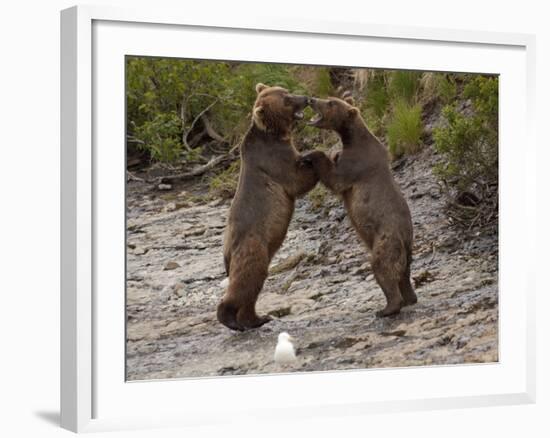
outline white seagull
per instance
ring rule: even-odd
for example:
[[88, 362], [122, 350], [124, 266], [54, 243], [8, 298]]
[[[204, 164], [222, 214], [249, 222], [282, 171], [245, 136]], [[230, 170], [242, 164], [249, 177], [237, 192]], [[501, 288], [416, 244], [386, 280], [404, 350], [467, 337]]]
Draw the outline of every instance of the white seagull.
[[278, 342], [276, 348], [275, 347], [274, 359], [277, 364], [282, 365], [290, 364], [296, 361], [296, 357], [294, 347], [292, 343], [293, 338], [286, 332], [283, 332], [278, 335]]

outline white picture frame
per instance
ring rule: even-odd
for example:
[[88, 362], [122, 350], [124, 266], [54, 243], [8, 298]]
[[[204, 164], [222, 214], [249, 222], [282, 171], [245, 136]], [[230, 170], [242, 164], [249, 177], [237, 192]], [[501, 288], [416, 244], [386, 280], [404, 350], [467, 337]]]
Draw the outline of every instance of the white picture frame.
[[[282, 413], [293, 418], [364, 413], [528, 403], [535, 401], [534, 279], [527, 261], [513, 258], [514, 252], [529, 251], [535, 244], [535, 218], [527, 212], [535, 207], [535, 144], [532, 124], [534, 107], [534, 36], [526, 35], [408, 27], [391, 27], [360, 23], [321, 22], [268, 17], [227, 21], [214, 13], [206, 18], [176, 11], [122, 9], [79, 5], [61, 12], [61, 426], [74, 432], [203, 424], [228, 422], [248, 418], [273, 421]], [[500, 236], [499, 364], [488, 364], [265, 376], [251, 376], [128, 383], [124, 381], [124, 312], [120, 273], [124, 271], [124, 244], [119, 248], [124, 232], [123, 215], [118, 215], [125, 178], [123, 169], [124, 137], [119, 135], [123, 123], [124, 79], [119, 70], [127, 54], [266, 61], [495, 73], [501, 74], [500, 147], [500, 185], [501, 207]], [[259, 390], [272, 396], [261, 406], [246, 401], [246, 396]], [[351, 58], [347, 47], [366, 48], [372, 59]], [[520, 142], [525, 153], [514, 159], [505, 152]], [[205, 38], [191, 49], [178, 43], [189, 37]], [[107, 161], [100, 149], [109, 143], [114, 156]], [[390, 391], [383, 383], [390, 378], [397, 384]], [[243, 399], [226, 400], [227, 393], [239, 394]], [[274, 43], [269, 52], [261, 51], [263, 43]], [[513, 180], [510, 170], [513, 164], [516, 169]], [[221, 44], [233, 44], [230, 51]]]

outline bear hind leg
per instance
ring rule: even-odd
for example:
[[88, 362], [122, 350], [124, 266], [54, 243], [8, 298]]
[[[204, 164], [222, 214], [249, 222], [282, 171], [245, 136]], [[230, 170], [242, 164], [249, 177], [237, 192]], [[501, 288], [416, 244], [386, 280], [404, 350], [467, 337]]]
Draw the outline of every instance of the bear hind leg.
[[409, 277], [404, 277], [406, 278], [402, 278], [399, 284], [400, 291], [404, 301], [403, 305], [406, 306], [412, 305], [417, 303], [418, 299], [416, 294], [412, 286]]
[[418, 300], [417, 296], [412, 286], [410, 279], [410, 266], [408, 266], [405, 273], [402, 277], [399, 283], [399, 288], [404, 301], [404, 306], [412, 305], [416, 303]]
[[243, 242], [239, 250], [232, 254], [227, 293], [218, 307], [218, 320], [229, 328], [235, 330], [242, 331], [259, 327], [271, 320], [270, 316], [260, 316], [256, 314], [255, 306], [258, 296], [262, 289], [268, 273], [269, 258], [265, 246], [254, 240]]
[[407, 264], [405, 255], [400, 242], [383, 234], [373, 245], [372, 260], [372, 266], [374, 275], [377, 282], [383, 291], [387, 302], [385, 308], [375, 313], [379, 317], [383, 317], [393, 315], [399, 313], [404, 303], [404, 299], [400, 289], [400, 280], [405, 274]]
[[243, 331], [246, 329], [237, 322], [237, 315], [238, 309], [233, 303], [227, 302], [224, 298], [217, 308], [217, 317], [218, 321], [227, 327], [233, 330], [238, 331]]
[[376, 317], [384, 317], [394, 315], [399, 313], [403, 305], [404, 301], [401, 295], [399, 287], [398, 282], [393, 279], [386, 277], [382, 275], [378, 275], [377, 276], [375, 272], [375, 277], [379, 285], [383, 291], [386, 299], [386, 305], [383, 309], [376, 312]]

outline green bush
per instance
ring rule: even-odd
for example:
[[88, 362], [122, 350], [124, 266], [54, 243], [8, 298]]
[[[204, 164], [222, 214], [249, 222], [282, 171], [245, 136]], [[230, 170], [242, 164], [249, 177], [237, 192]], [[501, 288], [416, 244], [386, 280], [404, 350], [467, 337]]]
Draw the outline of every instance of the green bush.
[[387, 135], [389, 150], [393, 158], [397, 158], [401, 156], [405, 153], [409, 154], [417, 152], [421, 146], [421, 138], [423, 130], [422, 119], [422, 110], [420, 104], [410, 105], [400, 100], [395, 106], [389, 123], [387, 127]]
[[438, 77], [437, 89], [437, 93], [439, 97], [443, 103], [447, 104], [456, 98], [457, 92], [457, 87], [456, 82], [452, 75], [448, 76], [445, 74], [440, 74], [436, 77]]
[[173, 162], [179, 159], [182, 147], [181, 136], [182, 131], [180, 118], [175, 114], [171, 112], [165, 113], [162, 112], [155, 115], [152, 120], [146, 120], [139, 126], [135, 128], [135, 135], [142, 143], [150, 153], [151, 157], [155, 160], [169, 162]]
[[307, 195], [310, 202], [312, 209], [316, 211], [322, 209], [326, 204], [326, 200], [329, 194], [328, 190], [321, 184], [317, 184]]
[[434, 134], [435, 148], [445, 159], [435, 168], [435, 172], [452, 191], [457, 200], [466, 192], [470, 199], [475, 199], [484, 204], [497, 206], [498, 180], [498, 78], [479, 75], [473, 78], [468, 79], [463, 92], [464, 97], [470, 100], [474, 111], [459, 111], [456, 105], [448, 105], [443, 110], [445, 125], [435, 130]]
[[[194, 133], [201, 122], [196, 119], [205, 109], [210, 108], [207, 114], [214, 129], [231, 145], [236, 144], [249, 125], [251, 108], [256, 98], [255, 86], [258, 82], [285, 87], [295, 93], [307, 93], [307, 86], [299, 81], [294, 72], [297, 67], [279, 64], [241, 63], [162, 58], [128, 57], [126, 65], [127, 132], [131, 140], [150, 153], [153, 160], [186, 162], [196, 155], [189, 151], [183, 140], [187, 133]], [[326, 92], [331, 83], [327, 68], [298, 67], [310, 71], [309, 76], [314, 78], [312, 86], [318, 91]]]
[[432, 103], [438, 101], [444, 104], [447, 104], [456, 98], [457, 94], [457, 85], [455, 77], [457, 75], [443, 73], [427, 72], [422, 74], [420, 81], [420, 101], [424, 104]]

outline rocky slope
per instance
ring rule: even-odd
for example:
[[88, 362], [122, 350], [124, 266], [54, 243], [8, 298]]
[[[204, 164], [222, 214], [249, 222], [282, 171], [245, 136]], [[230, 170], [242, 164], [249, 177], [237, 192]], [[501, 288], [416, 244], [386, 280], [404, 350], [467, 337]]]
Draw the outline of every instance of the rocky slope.
[[372, 275], [365, 250], [354, 233], [338, 198], [328, 194], [319, 208], [312, 196], [299, 200], [285, 242], [273, 261], [270, 274], [258, 303], [258, 312], [273, 315], [275, 320], [257, 330], [242, 333], [232, 332], [218, 323], [215, 316], [216, 306], [224, 292], [218, 283], [225, 277], [222, 255], [222, 236], [229, 203], [220, 200], [207, 203], [193, 202], [189, 192], [184, 190], [166, 192], [152, 191], [147, 185], [134, 181], [128, 185], [127, 310], [127, 378], [131, 380], [284, 372], [272, 359], [277, 337], [281, 331], [287, 331], [296, 338], [298, 359], [291, 371], [309, 371], [490, 362], [498, 361], [498, 236], [491, 232], [460, 232], [450, 226], [443, 208], [444, 201], [431, 170], [436, 158], [429, 147], [395, 166], [395, 176], [411, 208], [415, 233], [413, 276], [420, 301], [394, 318], [378, 319], [373, 313], [384, 305], [384, 298]]

